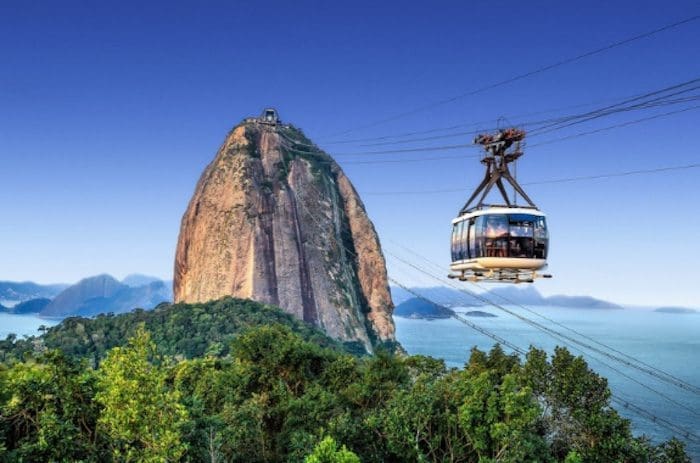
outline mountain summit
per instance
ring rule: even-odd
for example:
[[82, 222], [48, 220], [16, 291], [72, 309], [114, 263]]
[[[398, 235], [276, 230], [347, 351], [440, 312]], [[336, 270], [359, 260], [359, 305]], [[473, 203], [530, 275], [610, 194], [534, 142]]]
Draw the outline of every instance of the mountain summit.
[[384, 342], [394, 342], [393, 306], [389, 290], [385, 262], [376, 232], [355, 189], [336, 162], [305, 137], [299, 129], [280, 123], [274, 110], [266, 110], [260, 118], [248, 118], [230, 132], [213, 161], [202, 174], [182, 221], [176, 254], [174, 274], [174, 294], [176, 302], [202, 302], [231, 295], [277, 305], [292, 314], [323, 329], [331, 336], [344, 342], [359, 342], [367, 351]]

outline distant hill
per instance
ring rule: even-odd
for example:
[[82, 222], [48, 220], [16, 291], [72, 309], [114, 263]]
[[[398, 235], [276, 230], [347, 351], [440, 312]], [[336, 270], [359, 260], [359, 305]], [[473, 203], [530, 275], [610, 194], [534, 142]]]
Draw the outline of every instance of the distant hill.
[[587, 296], [570, 296], [556, 295], [545, 298], [546, 305], [559, 306], [575, 308], [602, 309], [623, 309], [623, 307], [619, 305], [606, 301]]
[[396, 316], [407, 318], [425, 318], [429, 319], [438, 318], [448, 318], [452, 316], [452, 313], [447, 309], [442, 306], [430, 303], [423, 299], [414, 297], [403, 302], [395, 307], [393, 314]]
[[489, 299], [493, 298], [494, 302], [501, 303], [510, 303], [509, 300], [520, 304], [533, 305], [547, 305], [547, 298], [543, 297], [533, 285], [523, 286], [506, 285], [504, 286], [499, 286], [489, 290], [486, 294]]
[[[452, 288], [440, 286], [434, 287], [415, 287], [410, 289], [422, 296], [442, 305], [450, 307], [472, 305], [476, 300], [468, 295]], [[391, 287], [392, 300], [397, 307], [404, 302], [416, 297], [412, 293], [399, 287]]]
[[41, 315], [48, 317], [62, 317], [81, 314], [85, 311], [90, 311], [100, 305], [105, 305], [106, 301], [121, 291], [128, 287], [120, 283], [115, 279], [109, 275], [105, 274], [86, 278], [67, 288], [55, 297], [49, 305], [42, 311]]
[[[568, 296], [558, 295], [546, 297], [542, 296], [533, 285], [527, 286], [504, 285], [487, 290], [481, 296], [497, 304], [515, 304], [546, 306], [555, 306], [592, 309], [622, 309], [622, 306], [606, 301], [587, 296]], [[453, 288], [439, 286], [441, 287], [416, 287], [411, 289], [422, 296], [447, 307], [481, 307], [489, 305], [466, 293]], [[391, 287], [392, 295], [397, 306], [415, 296], [411, 293], [401, 288]], [[466, 286], [465, 291], [474, 292], [472, 287]]]
[[132, 287], [139, 287], [148, 285], [152, 283], [163, 281], [157, 277], [146, 275], [134, 273], [126, 276], [121, 282], [123, 284]]
[[92, 316], [102, 313], [120, 313], [127, 312], [135, 308], [151, 309], [160, 303], [170, 301], [172, 296], [171, 290], [163, 281], [155, 281], [142, 286], [133, 287], [119, 282], [111, 276], [106, 274], [87, 278], [67, 288], [59, 294], [41, 311], [41, 315], [46, 317], [61, 318], [69, 316]]
[[22, 282], [0, 281], [0, 301], [24, 302], [32, 299], [43, 298], [52, 298], [69, 286], [65, 284], [57, 284], [43, 285], [32, 282]]
[[49, 303], [50, 305], [51, 300], [47, 298], [38, 298], [22, 302], [16, 305], [11, 308], [5, 308], [5, 312], [16, 314], [23, 314], [38, 313], [42, 311]]
[[472, 317], [493, 318], [497, 317], [497, 315], [488, 312], [480, 311], [476, 310], [478, 311], [470, 311], [463, 313], [463, 315]]
[[700, 311], [694, 309], [681, 307], [662, 307], [654, 310], [654, 312], [673, 314], [696, 314], [700, 313]]

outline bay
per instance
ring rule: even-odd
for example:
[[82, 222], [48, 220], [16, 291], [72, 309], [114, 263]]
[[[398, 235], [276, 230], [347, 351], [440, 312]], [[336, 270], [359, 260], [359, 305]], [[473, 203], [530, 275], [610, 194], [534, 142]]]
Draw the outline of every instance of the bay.
[[60, 320], [45, 319], [33, 314], [28, 314], [18, 315], [14, 314], [0, 313], [0, 339], [5, 339], [11, 333], [16, 334], [18, 338], [25, 336], [37, 335], [41, 334], [38, 329], [42, 325], [49, 327], [56, 325]]
[[[554, 321], [677, 377], [690, 384], [700, 387], [700, 314], [671, 314], [632, 309], [619, 310], [577, 309], [561, 307], [533, 307], [527, 308]], [[585, 356], [590, 367], [607, 378], [613, 394], [700, 436], [700, 396], [667, 384], [596, 353]], [[469, 357], [470, 349], [475, 346], [482, 350], [489, 350], [496, 342], [455, 319], [420, 320], [395, 317], [397, 338], [410, 354], [421, 354], [444, 359], [449, 367], [462, 367]], [[468, 318], [475, 324], [524, 349], [532, 345], [553, 352], [554, 347], [563, 343], [511, 315], [493, 308], [478, 308], [494, 314], [497, 318]], [[670, 431], [621, 407], [615, 406], [620, 413], [631, 420], [635, 434], [645, 434], [655, 442], [666, 440], [673, 435]], [[591, 345], [595, 344], [516, 305], [504, 307], [552, 329]], [[700, 443], [691, 441], [683, 436], [675, 436], [686, 442], [687, 449], [694, 461], [700, 461]], [[661, 392], [683, 406], [678, 406], [649, 390], [645, 386]], [[569, 350], [576, 355], [582, 354], [573, 343]], [[615, 369], [621, 371], [632, 379], [626, 378]]]

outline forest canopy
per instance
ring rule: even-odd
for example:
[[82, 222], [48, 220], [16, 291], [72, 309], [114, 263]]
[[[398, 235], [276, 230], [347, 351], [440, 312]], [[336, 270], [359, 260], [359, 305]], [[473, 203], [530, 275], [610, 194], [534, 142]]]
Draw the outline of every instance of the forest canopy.
[[388, 348], [362, 357], [273, 306], [228, 298], [205, 304], [164, 305], [153, 311], [84, 319], [69, 319], [37, 338], [2, 340], [3, 361], [0, 365], [0, 461], [99, 461], [382, 462], [386, 461], [467, 462], [689, 462], [682, 443], [676, 439], [657, 445], [631, 434], [630, 423], [611, 407], [607, 381], [589, 368], [583, 359], [559, 347], [551, 356], [533, 347], [523, 359], [495, 345], [489, 352], [472, 349], [470, 359], [462, 369], [447, 368], [442, 360], [421, 356], [394, 355]]

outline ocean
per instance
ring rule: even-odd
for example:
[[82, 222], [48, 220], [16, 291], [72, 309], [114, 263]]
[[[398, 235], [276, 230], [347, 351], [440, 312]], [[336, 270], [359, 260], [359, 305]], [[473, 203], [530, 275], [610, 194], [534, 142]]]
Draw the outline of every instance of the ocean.
[[[670, 314], [631, 309], [613, 310], [579, 309], [532, 306], [528, 308], [614, 348], [674, 375], [693, 385], [700, 386], [700, 314]], [[588, 365], [608, 379], [613, 393], [700, 436], [700, 396], [677, 388], [654, 379], [636, 370], [628, 368], [598, 354], [592, 354], [640, 382], [664, 393], [687, 407], [681, 408], [628, 379], [588, 356]], [[425, 320], [396, 317], [397, 338], [410, 354], [422, 354], [444, 359], [448, 366], [461, 367], [466, 362], [472, 345], [487, 351], [495, 342], [455, 319]], [[478, 307], [478, 310], [493, 313], [497, 318], [471, 317], [471, 321], [524, 349], [532, 345], [552, 351], [557, 341], [512, 316], [491, 308]], [[0, 338], [4, 339], [11, 332], [19, 336], [38, 334], [40, 325], [53, 326], [58, 322], [29, 315], [13, 315], [0, 313]], [[670, 438], [671, 432], [622, 408], [616, 407], [622, 415], [631, 419], [635, 433], [645, 434], [656, 442]], [[700, 462], [700, 444], [683, 439], [694, 461]], [[507, 307], [554, 329], [563, 331], [560, 327], [525, 312], [520, 307]], [[570, 348], [574, 354], [580, 353]]]
[[[650, 365], [661, 369], [693, 385], [700, 387], [700, 314], [669, 314], [637, 309], [614, 310], [580, 309], [530, 306], [528, 308]], [[700, 396], [660, 381], [634, 369], [619, 364], [599, 354], [584, 355], [590, 367], [608, 379], [613, 394], [700, 436]], [[423, 320], [396, 317], [397, 338], [410, 354], [421, 354], [444, 359], [448, 366], [461, 367], [467, 361], [471, 347], [476, 346], [483, 350], [489, 350], [495, 342], [491, 339], [454, 319]], [[493, 308], [478, 307], [478, 310], [493, 313], [497, 318], [470, 317], [469, 320], [523, 349], [533, 345], [551, 352], [555, 346], [563, 344], [548, 335], [508, 314]], [[671, 438], [672, 432], [623, 408], [615, 407], [624, 416], [631, 419], [635, 434], [645, 434], [655, 442]], [[511, 310], [571, 337], [579, 337], [548, 321], [541, 319], [519, 307], [506, 306]], [[643, 384], [663, 393], [684, 406], [679, 407], [604, 365], [597, 358]], [[692, 442], [682, 436], [676, 436], [686, 442], [687, 450], [694, 461], [700, 462], [700, 442]], [[568, 349], [577, 355], [581, 353], [573, 348]], [[592, 342], [581, 339], [588, 344]]]
[[44, 319], [34, 315], [19, 315], [3, 313], [0, 313], [0, 339], [5, 339], [9, 333], [15, 333], [19, 339], [25, 336], [37, 335], [41, 334], [38, 329], [42, 324], [48, 327], [56, 325], [59, 321], [54, 319]]

